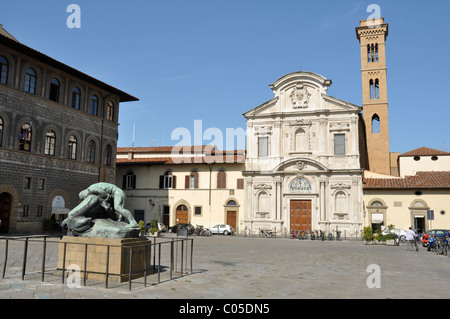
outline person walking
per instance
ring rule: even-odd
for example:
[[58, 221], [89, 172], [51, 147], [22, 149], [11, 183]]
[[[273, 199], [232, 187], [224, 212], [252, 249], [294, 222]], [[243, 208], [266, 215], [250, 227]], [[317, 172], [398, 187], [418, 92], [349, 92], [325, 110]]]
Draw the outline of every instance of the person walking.
[[409, 227], [408, 231], [406, 233], [406, 240], [408, 243], [408, 250], [413, 250], [414, 243], [416, 235], [414, 231], [413, 231], [411, 227]]

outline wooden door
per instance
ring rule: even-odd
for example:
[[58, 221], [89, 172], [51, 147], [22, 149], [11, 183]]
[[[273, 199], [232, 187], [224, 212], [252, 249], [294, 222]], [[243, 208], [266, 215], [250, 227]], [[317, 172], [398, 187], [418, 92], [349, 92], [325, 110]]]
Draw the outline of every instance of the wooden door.
[[235, 229], [236, 229], [236, 218], [237, 212], [235, 211], [227, 211], [227, 224], [231, 226]]
[[181, 223], [188, 223], [189, 221], [188, 214], [188, 210], [186, 206], [184, 205], [179, 205], [176, 210], [176, 224]]
[[290, 231], [297, 230], [301, 231], [302, 230], [311, 230], [311, 200], [290, 200]]
[[2, 193], [1, 195], [0, 193], [0, 221], [1, 219], [0, 233], [8, 233], [9, 229], [9, 222], [11, 210], [11, 199], [10, 195], [6, 193]]

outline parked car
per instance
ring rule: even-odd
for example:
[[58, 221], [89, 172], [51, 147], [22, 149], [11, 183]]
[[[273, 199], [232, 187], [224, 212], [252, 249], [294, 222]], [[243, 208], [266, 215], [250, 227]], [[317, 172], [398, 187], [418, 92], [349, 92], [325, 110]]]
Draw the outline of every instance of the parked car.
[[[400, 240], [400, 242], [405, 242], [406, 240], [406, 231], [402, 229], [392, 229], [391, 232], [397, 234]], [[389, 230], [387, 229], [381, 234], [386, 235], [389, 233]]]
[[214, 226], [210, 229], [212, 234], [219, 234], [230, 235], [234, 233], [234, 228], [231, 226], [227, 224], [219, 224]]
[[[165, 232], [167, 231], [167, 227], [163, 224], [162, 223], [158, 223], [158, 228], [161, 232]], [[148, 232], [151, 227], [151, 224], [149, 223], [147, 223], [145, 227], [146, 232]]]
[[188, 235], [192, 235], [193, 234], [195, 230], [194, 226], [189, 223], [179, 223], [173, 226], [169, 227], [168, 232], [171, 233], [176, 233], [181, 229], [187, 229], [188, 231]]

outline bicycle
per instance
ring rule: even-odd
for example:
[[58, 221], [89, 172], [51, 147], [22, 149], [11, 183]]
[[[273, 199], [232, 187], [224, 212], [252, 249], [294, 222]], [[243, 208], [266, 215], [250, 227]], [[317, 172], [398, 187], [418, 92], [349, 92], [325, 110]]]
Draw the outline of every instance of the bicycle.
[[320, 240], [324, 241], [325, 239], [325, 234], [321, 229], [320, 231]]
[[275, 236], [274, 232], [270, 230], [261, 229], [260, 232], [260, 237], [265, 238], [274, 238]]
[[447, 255], [447, 251], [448, 241], [446, 237], [444, 238], [439, 238], [436, 243], [436, 254], [438, 254]]
[[301, 231], [298, 238], [302, 240], [307, 239], [308, 237], [305, 231]]
[[331, 241], [335, 239], [334, 234], [333, 236], [332, 232], [329, 232], [328, 235], [328, 240]]

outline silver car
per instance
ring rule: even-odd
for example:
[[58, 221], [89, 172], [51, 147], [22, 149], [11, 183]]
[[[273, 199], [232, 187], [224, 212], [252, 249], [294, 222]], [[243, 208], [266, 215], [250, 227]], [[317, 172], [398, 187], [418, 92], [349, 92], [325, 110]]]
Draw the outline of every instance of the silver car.
[[219, 234], [230, 235], [234, 232], [234, 228], [231, 226], [227, 224], [218, 224], [210, 228], [212, 234]]

